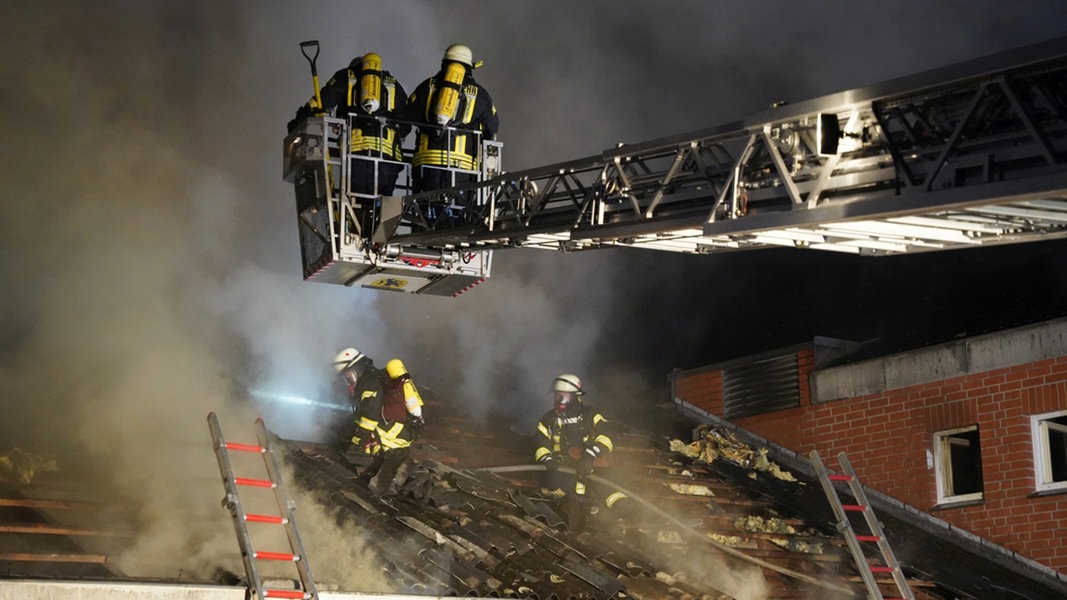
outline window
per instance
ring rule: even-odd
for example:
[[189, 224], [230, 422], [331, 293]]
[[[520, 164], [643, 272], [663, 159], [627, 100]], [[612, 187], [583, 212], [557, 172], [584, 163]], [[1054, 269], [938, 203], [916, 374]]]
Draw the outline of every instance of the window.
[[1031, 423], [1033, 441], [1036, 491], [1060, 490], [1067, 490], [1067, 410], [1054, 413], [1032, 416]]
[[938, 432], [934, 434], [934, 461], [938, 495], [937, 504], [944, 504], [975, 501], [983, 498], [983, 486], [980, 445], [977, 426]]

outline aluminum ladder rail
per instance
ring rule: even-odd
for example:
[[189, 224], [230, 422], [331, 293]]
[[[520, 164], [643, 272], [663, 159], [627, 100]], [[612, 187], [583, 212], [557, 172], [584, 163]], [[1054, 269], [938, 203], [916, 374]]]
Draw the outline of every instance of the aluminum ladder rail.
[[922, 73], [757, 112], [742, 120], [675, 136], [612, 148], [585, 158], [503, 174], [481, 183], [433, 192], [447, 203], [473, 187], [485, 201], [467, 206], [462, 224], [439, 223], [410, 211], [427, 210], [422, 194], [404, 198], [407, 219], [428, 226], [390, 239], [399, 246], [424, 249], [460, 248], [495, 249], [522, 247], [571, 251], [616, 246], [699, 254], [774, 247], [832, 250], [869, 256], [942, 250], [1067, 237], [1067, 112], [1062, 91], [1067, 83], [1067, 41], [1065, 37]]
[[[835, 526], [844, 536], [872, 600], [914, 600], [915, 597], [885, 536], [881, 524], [876, 517], [864, 491], [844, 452], [837, 455], [843, 474], [831, 474], [816, 450], [810, 452], [810, 458], [836, 518]], [[891, 575], [899, 596], [884, 596], [874, 574]], [[877, 546], [882, 564], [874, 565], [869, 562], [860, 542], [873, 542]], [[848, 516], [849, 512], [859, 513], [865, 520], [869, 534], [857, 534]], [[850, 493], [855, 500], [856, 504], [843, 504], [833, 482], [846, 482]]]
[[[288, 498], [275, 454], [270, 443], [270, 438], [262, 419], [256, 419], [255, 424], [258, 444], [244, 444], [224, 441], [216, 413], [212, 412], [207, 417], [226, 493], [221, 504], [231, 512], [253, 600], [263, 600], [269, 598], [283, 598], [295, 600], [319, 600], [304, 548], [298, 532], [294, 514], [295, 504]], [[258, 560], [291, 561], [297, 568], [301, 589], [294, 590], [266, 588], [256, 566]], [[248, 527], [248, 522], [280, 525], [284, 526], [291, 552], [258, 551], [253, 549]], [[280, 514], [276, 515], [247, 513], [242, 505], [238, 491], [239, 486], [272, 490]], [[232, 451], [247, 452], [260, 454], [264, 461], [268, 479], [257, 479], [235, 476], [229, 453]]]

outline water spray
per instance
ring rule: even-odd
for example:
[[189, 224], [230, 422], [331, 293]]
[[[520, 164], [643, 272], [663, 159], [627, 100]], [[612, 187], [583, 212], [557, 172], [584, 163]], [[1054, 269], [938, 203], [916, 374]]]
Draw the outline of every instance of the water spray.
[[350, 405], [333, 403], [301, 396], [261, 390], [250, 390], [249, 393], [254, 397], [270, 401], [300, 405], [342, 412], [352, 412], [354, 408]]

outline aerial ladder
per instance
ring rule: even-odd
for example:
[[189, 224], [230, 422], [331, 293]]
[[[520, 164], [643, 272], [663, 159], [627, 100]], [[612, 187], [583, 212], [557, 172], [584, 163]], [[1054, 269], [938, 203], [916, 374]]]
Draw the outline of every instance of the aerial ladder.
[[[325, 210], [330, 223], [319, 228], [329, 265], [354, 261], [405, 277], [463, 275], [462, 285], [437, 285], [447, 295], [489, 275], [490, 253], [506, 248], [540, 248], [566, 252], [609, 247], [640, 248], [694, 254], [782, 247], [836, 251], [871, 257], [1056, 239], [1067, 236], [1067, 38], [1060, 38], [967, 62], [797, 103], [781, 103], [738, 122], [638, 144], [621, 144], [597, 155], [517, 172], [501, 171], [498, 146], [485, 148], [479, 182], [437, 191], [376, 200], [373, 230], [362, 232], [359, 257], [345, 251], [345, 231], [336, 220], [343, 211]], [[328, 131], [339, 126], [326, 118], [306, 124], [318, 141], [286, 139], [285, 179], [296, 183], [301, 228], [306, 227], [309, 208], [335, 207], [326, 173], [344, 169], [344, 144], [337, 145]], [[309, 268], [305, 257], [305, 279], [368, 286], [365, 275], [325, 276]], [[403, 291], [434, 294], [432, 281]], [[473, 195], [476, 201], [461, 203], [460, 197]]]

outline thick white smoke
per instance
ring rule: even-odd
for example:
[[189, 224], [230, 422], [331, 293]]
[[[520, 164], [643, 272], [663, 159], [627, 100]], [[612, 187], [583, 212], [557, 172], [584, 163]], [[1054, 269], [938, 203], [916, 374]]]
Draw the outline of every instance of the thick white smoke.
[[[321, 83], [354, 56], [374, 49], [410, 91], [436, 68], [445, 45], [466, 42], [487, 65], [476, 73], [496, 99], [509, 171], [601, 152], [618, 141], [637, 142], [731, 121], [779, 99], [798, 100], [1063, 34], [1059, 2], [1030, 2], [1024, 12], [995, 2], [907, 3], [798, 2], [750, 5], [694, 2], [625, 2], [263, 2], [241, 7], [209, 2], [8, 2], [0, 10], [0, 116], [3, 120], [0, 296], [0, 451], [16, 445], [56, 455], [62, 472], [79, 475], [105, 493], [141, 509], [135, 519], [144, 532], [120, 566], [135, 575], [209, 574], [214, 567], [236, 557], [205, 420], [208, 411], [219, 411], [234, 438], [249, 439], [257, 415], [287, 437], [313, 436], [316, 418], [303, 407], [249, 400], [249, 389], [318, 396], [330, 393], [329, 359], [339, 348], [354, 344], [382, 364], [392, 355], [403, 357], [414, 375], [478, 413], [506, 414], [525, 422], [544, 409], [545, 389], [556, 373], [576, 372], [598, 399], [652, 400], [665, 372], [744, 341], [771, 310], [790, 320], [786, 293], [757, 274], [762, 263], [617, 252], [559, 255], [522, 251], [498, 253], [493, 279], [456, 299], [405, 297], [301, 282], [292, 189], [281, 180], [281, 144], [285, 123], [313, 90], [299, 41], [319, 39]], [[133, 559], [146, 555], [175, 557], [165, 564], [144, 565]], [[836, 261], [854, 274], [870, 267]]]

